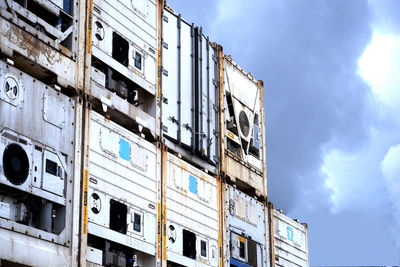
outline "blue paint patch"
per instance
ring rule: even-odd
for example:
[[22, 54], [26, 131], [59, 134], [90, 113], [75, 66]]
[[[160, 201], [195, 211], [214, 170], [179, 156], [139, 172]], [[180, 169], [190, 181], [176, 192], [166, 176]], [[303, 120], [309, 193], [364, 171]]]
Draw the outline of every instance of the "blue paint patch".
[[130, 144], [126, 141], [124, 139], [120, 138], [120, 157], [128, 161], [130, 160]]
[[293, 241], [293, 231], [292, 227], [288, 226], [287, 227], [287, 237], [289, 241]]
[[189, 188], [190, 192], [195, 193], [193, 194], [197, 194], [197, 180], [194, 176], [190, 175], [189, 176]]
[[241, 267], [252, 267], [252, 266], [242, 262], [238, 260], [231, 257], [230, 260], [230, 266]]

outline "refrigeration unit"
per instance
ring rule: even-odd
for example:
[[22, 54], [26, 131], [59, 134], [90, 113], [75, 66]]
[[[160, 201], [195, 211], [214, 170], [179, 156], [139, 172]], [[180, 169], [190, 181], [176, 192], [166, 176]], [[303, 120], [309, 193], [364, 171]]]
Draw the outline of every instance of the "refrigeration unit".
[[224, 214], [225, 221], [224, 230], [224, 253], [225, 259], [224, 266], [247, 267], [252, 267], [269, 266], [268, 263], [268, 229], [267, 227], [268, 223], [265, 210], [264, 205], [260, 202], [231, 186], [226, 184], [225, 187], [225, 207]]
[[79, 142], [76, 138], [80, 131], [79, 124], [76, 118], [80, 107], [76, 100], [61, 94], [52, 88], [36, 80], [19, 70], [0, 61], [0, 218], [0, 259], [31, 266], [50, 265], [55, 266], [76, 264], [76, 259], [73, 252], [77, 245], [77, 240], [72, 233], [78, 228], [79, 204], [79, 176], [75, 175], [79, 160], [75, 158], [76, 148]]
[[[158, 0], [140, 0], [136, 1], [124, 0], [93, 0], [92, 34], [91, 59], [91, 82], [90, 95], [96, 99], [101, 110], [101, 105], [106, 105], [109, 112], [115, 110], [136, 121], [139, 129], [143, 128], [150, 131], [151, 135], [155, 136], [158, 128], [156, 124], [157, 100], [156, 95], [158, 70], [157, 66], [158, 40]], [[122, 115], [114, 115], [114, 121]]]
[[82, 2], [75, 0], [0, 0], [0, 38], [2, 43], [0, 47], [0, 52], [13, 60], [18, 67], [26, 69], [27, 73], [42, 80], [50, 80], [65, 87], [77, 88], [77, 82], [76, 81], [78, 64], [79, 42], [84, 39], [79, 37], [84, 33], [78, 28], [84, 21], [84, 16], [80, 16], [79, 8]]
[[252, 75], [244, 70], [238, 65], [233, 60], [230, 56], [223, 56], [223, 72], [224, 82], [223, 86], [224, 102], [224, 114], [220, 117], [223, 121], [225, 134], [224, 139], [225, 154], [224, 171], [231, 181], [238, 184], [243, 190], [253, 188], [256, 195], [265, 198], [267, 194], [266, 187], [265, 134], [264, 108], [263, 91], [263, 85], [261, 81], [256, 81]]
[[219, 199], [218, 183], [216, 179], [175, 156], [168, 152], [166, 171], [167, 175], [166, 188], [166, 214], [162, 214], [166, 217], [166, 255], [169, 266], [218, 266], [220, 256], [218, 243], [219, 237], [219, 211], [218, 207]]
[[156, 146], [148, 142], [92, 110], [90, 116], [90, 135], [88, 205], [88, 239], [87, 262], [110, 266], [154, 266], [156, 262], [157, 210], [157, 197], [159, 170]]
[[202, 29], [186, 22], [181, 16], [166, 8], [164, 11], [163, 24], [162, 63], [162, 134], [169, 148], [182, 155], [189, 161], [193, 162], [214, 173], [219, 173], [219, 111], [218, 62], [215, 49], [210, 43], [209, 39], [203, 34]]

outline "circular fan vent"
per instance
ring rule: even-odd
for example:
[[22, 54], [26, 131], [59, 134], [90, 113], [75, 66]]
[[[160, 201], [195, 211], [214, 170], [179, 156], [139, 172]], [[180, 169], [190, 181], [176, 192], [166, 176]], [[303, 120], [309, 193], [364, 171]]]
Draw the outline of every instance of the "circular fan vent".
[[104, 39], [105, 35], [105, 31], [103, 25], [98, 21], [96, 21], [95, 24], [96, 28], [95, 29], [95, 35], [98, 40], [102, 41]]
[[249, 135], [250, 129], [249, 119], [248, 119], [247, 115], [243, 109], [239, 114], [239, 123], [240, 129], [245, 138], [246, 137]]
[[16, 80], [12, 77], [7, 77], [5, 80], [4, 89], [6, 94], [9, 98], [13, 100], [17, 98], [19, 95], [19, 86]]
[[173, 225], [169, 225], [168, 238], [171, 243], [174, 243], [176, 240], [176, 230], [174, 226]]
[[27, 155], [24, 149], [19, 145], [14, 143], [7, 146], [4, 151], [3, 156], [3, 163], [4, 173], [7, 178], [11, 183], [15, 185], [19, 185], [23, 184], [26, 180], [28, 176], [29, 172], [29, 160]]
[[100, 212], [101, 208], [101, 200], [97, 193], [93, 193], [91, 196], [90, 201], [91, 209], [94, 214], [98, 214]]

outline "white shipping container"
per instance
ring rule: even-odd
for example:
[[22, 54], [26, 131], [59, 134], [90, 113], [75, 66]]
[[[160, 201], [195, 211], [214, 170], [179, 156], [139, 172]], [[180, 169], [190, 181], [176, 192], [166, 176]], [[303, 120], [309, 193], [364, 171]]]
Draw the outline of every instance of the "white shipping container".
[[267, 251], [268, 241], [268, 230], [264, 205], [260, 202], [231, 186], [227, 184], [225, 186], [225, 219], [224, 248], [225, 266], [248, 266], [267, 266], [269, 256]]
[[[157, 0], [139, 0], [135, 1], [125, 0], [94, 0], [92, 30], [92, 55], [104, 63], [115, 72], [119, 73], [145, 90], [152, 95], [156, 94], [157, 71], [158, 26], [158, 17]], [[107, 86], [119, 92], [121, 87], [130, 87], [127, 85], [120, 85], [119, 78], [115, 78], [111, 81], [113, 73], [104, 70], [109, 82]]]
[[203, 172], [173, 155], [169, 153], [167, 155], [167, 184], [166, 199], [167, 212], [162, 216], [166, 216], [167, 223], [166, 227], [167, 233], [167, 261], [177, 263], [186, 266], [218, 266], [219, 258], [218, 239], [219, 235], [218, 228], [219, 230], [218, 218], [219, 214], [218, 207], [218, 189], [217, 180], [213, 177]]
[[76, 159], [80, 142], [80, 123], [81, 105], [75, 100], [64, 95], [36, 80], [19, 70], [0, 61], [0, 210], [0, 259], [32, 266], [63, 266], [76, 265], [77, 237], [79, 222], [79, 170], [80, 159]]
[[[155, 264], [157, 223], [157, 197], [159, 170], [159, 163], [157, 159], [157, 150], [155, 146], [92, 110], [90, 117], [90, 133], [88, 215], [88, 231], [89, 235], [88, 244], [96, 248], [105, 242], [105, 246], [101, 248], [105, 256], [103, 265], [112, 264], [114, 256], [125, 262], [136, 255], [136, 262], [148, 266]], [[110, 244], [116, 243], [117, 245], [106, 247]]]
[[273, 225], [271, 234], [273, 230], [273, 242], [272, 242], [274, 254], [274, 260], [275, 266], [289, 267], [294, 266], [309, 267], [308, 230], [307, 224], [299, 223], [288, 217], [279, 211], [275, 210], [271, 205], [270, 207], [269, 216], [273, 216]]
[[263, 87], [261, 82], [255, 80], [251, 74], [246, 72], [232, 60], [231, 56], [224, 56], [223, 61], [224, 91], [225, 115], [222, 119], [225, 126], [225, 135], [224, 139], [225, 145], [225, 172], [234, 183], [238, 179], [247, 184], [256, 190], [256, 195], [266, 197], [267, 193], [266, 187], [265, 144], [264, 130], [265, 126], [263, 100]]
[[178, 15], [165, 8], [163, 22], [162, 72], [162, 130], [163, 136], [175, 143], [175, 147], [168, 145], [175, 150], [185, 149], [188, 153], [196, 154], [205, 161], [215, 166], [219, 164], [219, 116], [218, 105], [219, 101], [218, 78], [218, 71], [216, 54], [208, 39], [203, 34], [201, 29], [187, 23]]
[[[5, 0], [0, 0], [0, 37], [2, 44], [0, 47], [2, 53], [13, 59], [21, 68], [29, 67], [31, 71], [42, 77], [56, 75], [57, 77], [57, 82], [66, 87], [69, 86], [76, 88], [78, 48], [80, 40], [78, 27], [84, 22], [84, 16], [79, 16], [80, 1], [74, 0], [43, 0], [37, 1], [29, 0], [25, 1]], [[42, 67], [40, 68], [32, 68], [30, 60]], [[48, 72], [43, 72], [44, 68]]]

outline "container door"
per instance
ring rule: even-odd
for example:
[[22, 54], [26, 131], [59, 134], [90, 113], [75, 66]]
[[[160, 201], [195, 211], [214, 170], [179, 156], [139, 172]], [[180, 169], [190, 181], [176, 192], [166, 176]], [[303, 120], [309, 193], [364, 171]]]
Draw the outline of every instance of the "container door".
[[193, 138], [194, 134], [194, 77], [194, 31], [193, 27], [183, 22], [181, 24], [181, 67], [180, 71], [181, 87], [181, 92], [182, 98], [180, 106], [181, 106], [181, 141], [184, 145], [188, 146], [193, 147], [194, 143]]
[[210, 78], [208, 79], [209, 97], [209, 101], [208, 110], [210, 121], [210, 131], [208, 143], [209, 149], [209, 157], [211, 161], [215, 164], [219, 164], [219, 126], [218, 121], [219, 115], [219, 110], [218, 106], [219, 102], [219, 95], [218, 78], [219, 74], [218, 73], [217, 58], [215, 55], [216, 53], [208, 43], [209, 50], [208, 57]]
[[163, 39], [162, 54], [163, 58], [162, 60], [163, 64], [162, 77], [162, 130], [164, 134], [174, 140], [178, 141], [178, 119], [179, 114], [178, 97], [178, 83], [179, 85], [177, 69], [178, 71], [178, 50], [177, 46], [178, 42], [178, 30], [177, 25], [179, 19], [169, 12], [164, 12], [163, 29]]
[[162, 50], [163, 56], [162, 93], [162, 130], [164, 135], [176, 142], [188, 147], [192, 147], [193, 141], [194, 121], [193, 116], [194, 112], [193, 105], [194, 100], [193, 95], [193, 57], [193, 27], [181, 20], [180, 16], [176, 16], [166, 9], [163, 24], [163, 46]]
[[217, 74], [215, 71], [214, 51], [210, 44], [209, 40], [202, 33], [202, 29], [197, 27], [196, 32], [196, 100], [196, 150], [204, 157], [208, 159], [215, 164], [218, 162], [217, 154], [218, 146], [218, 135], [216, 119], [218, 108], [217, 110], [216, 99], [217, 85], [215, 77]]

